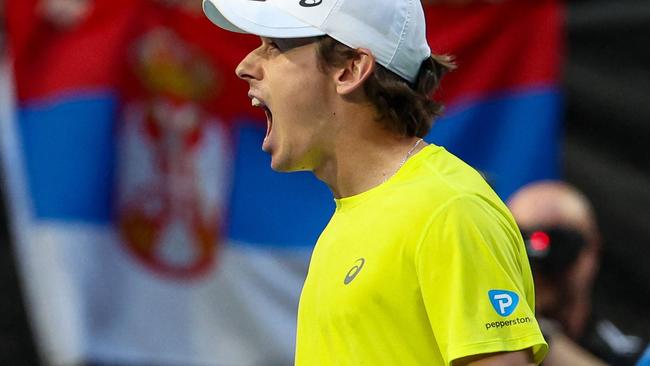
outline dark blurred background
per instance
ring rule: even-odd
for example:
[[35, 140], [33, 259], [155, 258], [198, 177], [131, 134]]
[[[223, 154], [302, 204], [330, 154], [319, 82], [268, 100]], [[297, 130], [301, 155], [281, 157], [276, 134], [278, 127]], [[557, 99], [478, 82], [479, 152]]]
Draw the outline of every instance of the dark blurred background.
[[568, 57], [565, 74], [566, 106], [566, 133], [564, 171], [565, 178], [584, 192], [593, 203], [603, 238], [603, 251], [600, 275], [596, 283], [594, 304], [596, 313], [606, 314], [627, 330], [650, 337], [650, 267], [647, 262], [650, 257], [650, 128], [650, 14], [650, 2], [634, 0], [614, 1], [583, 1], [568, 2]]
[[38, 365], [38, 356], [27, 317], [24, 298], [22, 292], [14, 258], [14, 251], [9, 238], [6, 211], [3, 199], [2, 188], [0, 184], [0, 292], [2, 300], [0, 302], [0, 365]]

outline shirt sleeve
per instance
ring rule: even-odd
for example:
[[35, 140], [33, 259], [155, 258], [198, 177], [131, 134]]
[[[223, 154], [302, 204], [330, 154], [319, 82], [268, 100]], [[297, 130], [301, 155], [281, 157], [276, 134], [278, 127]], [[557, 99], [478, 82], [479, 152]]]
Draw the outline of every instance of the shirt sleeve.
[[534, 315], [534, 290], [530, 268], [521, 237], [507, 209], [477, 196], [466, 195], [457, 197], [449, 201], [434, 214], [416, 249], [415, 264], [425, 306], [432, 330], [446, 364], [450, 364], [453, 360], [472, 355], [505, 351], [516, 351], [532, 347], [535, 360], [538, 364], [543, 360], [548, 348]]

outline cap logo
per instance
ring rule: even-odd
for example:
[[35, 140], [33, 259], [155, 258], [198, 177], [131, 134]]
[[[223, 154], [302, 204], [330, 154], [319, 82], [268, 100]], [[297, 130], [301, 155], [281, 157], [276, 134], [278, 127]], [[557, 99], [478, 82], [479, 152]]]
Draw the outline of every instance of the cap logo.
[[321, 4], [323, 0], [300, 0], [299, 5], [303, 7], [313, 7], [317, 6]]

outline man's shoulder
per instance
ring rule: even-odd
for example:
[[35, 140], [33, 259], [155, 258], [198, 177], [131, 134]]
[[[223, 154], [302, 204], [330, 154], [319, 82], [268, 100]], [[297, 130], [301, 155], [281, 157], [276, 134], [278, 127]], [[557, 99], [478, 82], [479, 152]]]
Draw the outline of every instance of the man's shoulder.
[[486, 202], [493, 201], [500, 202], [499, 198], [479, 172], [445, 149], [441, 147], [432, 146], [430, 150], [416, 161], [404, 173], [399, 183], [395, 188], [395, 193], [404, 197], [411, 197], [416, 204], [423, 204], [430, 208], [446, 204], [451, 201], [471, 199], [471, 197], [479, 197]]

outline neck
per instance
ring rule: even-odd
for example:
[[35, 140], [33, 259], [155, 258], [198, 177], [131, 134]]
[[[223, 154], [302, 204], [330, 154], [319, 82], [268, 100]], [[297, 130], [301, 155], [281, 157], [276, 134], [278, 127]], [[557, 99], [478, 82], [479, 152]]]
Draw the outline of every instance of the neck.
[[[317, 178], [326, 183], [336, 198], [343, 198], [359, 194], [379, 185], [395, 174], [406, 160], [427, 145], [417, 137], [404, 137], [382, 128], [380, 123], [372, 118], [360, 120], [358, 114], [348, 117], [355, 119], [354, 123], [342, 123], [346, 127], [338, 135], [331, 155], [324, 159], [314, 171]], [[373, 117], [372, 113], [366, 116]]]

